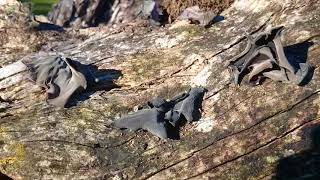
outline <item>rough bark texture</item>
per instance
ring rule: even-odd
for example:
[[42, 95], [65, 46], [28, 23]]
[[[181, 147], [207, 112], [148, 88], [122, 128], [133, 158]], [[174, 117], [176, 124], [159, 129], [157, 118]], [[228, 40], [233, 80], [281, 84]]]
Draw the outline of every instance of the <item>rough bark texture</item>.
[[60, 0], [53, 8], [47, 18], [53, 23], [60, 26], [69, 27], [69, 26], [77, 28], [96, 26], [100, 23], [111, 24], [130, 23], [138, 18], [146, 19], [148, 18], [153, 20], [152, 22], [158, 25], [166, 23], [170, 18], [170, 21], [174, 20], [181, 14], [183, 10], [189, 7], [198, 5], [203, 12], [208, 11], [208, 17], [206, 17], [209, 21], [213, 19], [215, 15], [230, 6], [233, 0], [226, 0], [210, 1], [206, 0], [196, 1], [183, 1], [179, 0], [175, 1], [161, 0], [97, 0], [93, 1], [79, 0]]
[[[62, 0], [55, 5], [51, 11], [48, 16], [50, 21], [55, 24], [61, 26], [71, 26], [76, 28], [96, 26], [100, 23], [107, 23], [111, 24], [120, 23], [127, 23], [132, 21], [148, 9], [148, 5], [145, 1], [141, 0], [97, 0], [93, 1], [79, 0]], [[151, 10], [154, 8], [151, 7], [149, 14], [150, 16]]]
[[201, 9], [205, 11], [212, 11], [215, 13], [221, 12], [223, 10], [229, 7], [234, 1], [235, 0], [200, 0], [196, 1], [192, 0], [160, 0], [161, 3], [160, 3], [170, 16], [171, 19], [173, 20], [177, 18], [185, 9], [194, 6], [199, 6], [200, 8]]
[[111, 0], [96, 0], [92, 1], [80, 0], [62, 0], [54, 6], [52, 10], [48, 16], [50, 21], [57, 25], [62, 26], [66, 26], [85, 27], [94, 26], [101, 22], [106, 22], [110, 19], [111, 13], [111, 8], [113, 1]]
[[[304, 167], [306, 172], [320, 165], [315, 160], [319, 155], [319, 136], [310, 136], [319, 133], [320, 115], [319, 109], [320, 99], [319, 95], [320, 87], [319, 71], [320, 39], [319, 35], [320, 21], [320, 5], [318, 1], [287, 1], [281, 4], [277, 1], [257, 0], [239, 0], [221, 14], [227, 19], [208, 29], [178, 22], [168, 27], [157, 29], [151, 29], [147, 27], [127, 27], [120, 29], [112, 29], [104, 28], [83, 30], [78, 33], [87, 34], [84, 39], [71, 39], [65, 42], [52, 42], [49, 48], [84, 63], [95, 65], [102, 69], [120, 70], [123, 76], [115, 82], [122, 87], [107, 91], [93, 90], [82, 95], [79, 104], [68, 109], [61, 109], [45, 106], [44, 95], [39, 88], [25, 79], [25, 72], [18, 62], [2, 67], [0, 73], [0, 172], [16, 179], [105, 179], [109, 178], [148, 179], [267, 179], [291, 175], [282, 171], [282, 167], [293, 157], [300, 157], [301, 161], [294, 167]], [[245, 35], [254, 33], [274, 25], [284, 25], [283, 41], [287, 57], [307, 59], [315, 68], [314, 77], [308, 85], [302, 87], [266, 80], [262, 85], [254, 86], [243, 84], [239, 87], [230, 83], [230, 75], [225, 65], [228, 60], [243, 50], [245, 43]], [[204, 111], [200, 121], [183, 126], [180, 131], [180, 140], [161, 140], [147, 132], [127, 132], [108, 126], [114, 118], [131, 110], [134, 106], [145, 102], [154, 96], [172, 97], [191, 85], [203, 85], [208, 89], [203, 106]], [[34, 58], [45, 56], [48, 51], [29, 55], [23, 58]], [[309, 164], [316, 163], [310, 169]], [[295, 170], [286, 172], [299, 173]], [[16, 71], [8, 71], [9, 67]], [[293, 175], [298, 177], [304, 174]]]

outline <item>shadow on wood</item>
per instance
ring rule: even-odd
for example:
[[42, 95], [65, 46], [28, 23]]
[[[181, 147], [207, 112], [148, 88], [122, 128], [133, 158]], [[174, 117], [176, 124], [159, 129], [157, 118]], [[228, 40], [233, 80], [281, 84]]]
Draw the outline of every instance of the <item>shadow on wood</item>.
[[1, 172], [0, 170], [0, 179], [3, 180], [13, 180], [13, 179], [6, 175], [2, 173]]
[[[310, 47], [314, 45], [314, 43], [309, 41], [304, 41], [300, 43], [298, 43], [284, 47], [284, 51], [287, 58], [290, 63], [295, 69], [299, 69], [300, 67], [299, 63], [306, 63], [308, 58], [308, 51]], [[312, 68], [308, 73], [307, 75], [301, 83], [302, 86], [308, 84], [311, 80], [313, 76], [314, 72], [314, 68]]]
[[114, 88], [119, 88], [121, 87], [116, 84], [113, 82], [122, 76], [122, 75], [121, 71], [113, 69], [98, 69], [97, 66], [93, 65], [86, 65], [80, 64], [84, 67], [81, 69], [85, 69], [89, 71], [86, 72], [91, 74], [85, 76], [91, 78], [86, 80], [89, 82], [87, 89], [84, 91], [74, 93], [71, 97], [69, 101], [66, 106], [67, 108], [70, 107], [75, 106], [80, 102], [84, 101], [90, 98], [90, 96], [96, 92], [97, 91], [101, 91], [103, 90], [108, 91]]
[[316, 126], [309, 128], [303, 132], [309, 133], [306, 131], [311, 131], [310, 136], [311, 134], [311, 148], [300, 153], [289, 156], [284, 158], [279, 161], [276, 172], [276, 176], [272, 179], [281, 180], [304, 179], [312, 180], [315, 179], [320, 179], [320, 124], [317, 124]]
[[38, 22], [40, 24], [34, 28], [39, 31], [52, 31], [63, 32], [65, 31], [63, 27], [61, 26], [50, 23]]

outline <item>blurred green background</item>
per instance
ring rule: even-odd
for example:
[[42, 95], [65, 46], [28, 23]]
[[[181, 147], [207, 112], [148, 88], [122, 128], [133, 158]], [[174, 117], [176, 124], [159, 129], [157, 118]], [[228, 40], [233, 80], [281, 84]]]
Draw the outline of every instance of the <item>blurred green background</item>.
[[38, 15], [40, 14], [47, 15], [47, 14], [51, 9], [53, 4], [57, 3], [60, 0], [21, 0], [21, 2], [26, 3], [31, 5], [32, 11], [34, 14]]

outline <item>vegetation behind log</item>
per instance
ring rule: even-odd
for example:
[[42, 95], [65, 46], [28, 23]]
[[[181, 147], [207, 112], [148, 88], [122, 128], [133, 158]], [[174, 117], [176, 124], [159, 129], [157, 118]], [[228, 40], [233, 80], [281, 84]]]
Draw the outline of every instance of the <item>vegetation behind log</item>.
[[183, 11], [185, 9], [189, 7], [198, 5], [200, 8], [200, 9], [208, 11], [214, 11], [218, 13], [227, 8], [235, 1], [233, 0], [198, 0], [200, 1], [192, 0], [162, 0], [161, 2], [161, 6], [165, 9], [170, 16], [172, 20], [176, 19]]

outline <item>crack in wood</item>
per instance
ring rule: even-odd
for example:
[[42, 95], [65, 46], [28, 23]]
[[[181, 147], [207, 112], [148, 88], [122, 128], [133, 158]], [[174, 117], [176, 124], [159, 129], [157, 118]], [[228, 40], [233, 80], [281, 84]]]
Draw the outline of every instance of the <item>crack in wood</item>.
[[[236, 110], [237, 107], [245, 103], [252, 98], [256, 97], [254, 95], [258, 94], [256, 90], [254, 89], [255, 90], [251, 90], [248, 94], [247, 92], [248, 96], [241, 100], [240, 101], [239, 103], [234, 104], [229, 108], [228, 108], [223, 112], [218, 114], [215, 118], [219, 118], [225, 115], [233, 110]], [[225, 104], [224, 106], [220, 106], [221, 109], [227, 106]], [[228, 86], [229, 87], [231, 83], [229, 83]], [[216, 103], [212, 106], [214, 106], [218, 103]], [[279, 97], [278, 95], [277, 97], [273, 97], [275, 98]]]
[[234, 43], [231, 44], [227, 47], [221, 50], [214, 54], [209, 58], [207, 59], [210, 59], [230, 49], [241, 42], [246, 39], [248, 35], [252, 35], [258, 32], [264, 28], [265, 28], [267, 24], [271, 21], [272, 17], [276, 14], [274, 13], [272, 13], [266, 21], [256, 29], [251, 32], [247, 35], [241, 37], [235, 40]]
[[206, 97], [205, 95], [204, 100], [207, 100], [219, 93], [224, 90], [229, 88], [229, 87], [231, 83], [231, 82], [228, 83], [224, 85], [222, 85], [224, 86], [216, 91], [213, 91], [215, 92], [208, 94], [210, 93], [206, 93]]
[[13, 117], [15, 115], [8, 113], [3, 114], [5, 115], [0, 115], [0, 119], [8, 117]]
[[2, 131], [0, 129], [0, 133], [18, 133], [22, 132], [20, 133], [25, 132], [36, 132], [32, 130], [16, 130]]
[[[187, 69], [193, 65], [199, 59], [195, 59], [195, 60], [183, 67], [169, 74], [169, 73], [159, 77], [157, 77], [153, 79], [146, 82], [141, 83], [136, 86], [132, 87], [129, 88], [131, 89], [136, 88], [142, 86], [149, 86], [155, 84], [157, 81], [159, 84], [159, 81], [162, 82], [164, 81], [164, 78], [169, 78], [178, 73], [182, 71]], [[235, 42], [229, 45], [227, 46], [229, 47], [224, 48], [221, 50], [212, 55], [208, 58], [205, 59], [205, 61], [207, 61], [224, 52], [230, 49], [241, 42], [242, 41], [247, 38], [247, 34], [246, 36], [243, 36], [235, 40]], [[264, 28], [267, 25], [274, 15], [274, 13], [269, 16], [269, 17], [264, 23], [250, 33], [248, 34], [252, 35]]]
[[149, 86], [155, 84], [156, 82], [160, 83], [158, 82], [163, 82], [165, 79], [170, 78], [174, 75], [189, 68], [193, 65], [194, 65], [195, 62], [199, 60], [200, 59], [196, 59], [194, 60], [190, 63], [181, 68], [180, 68], [177, 70], [171, 73], [168, 73], [162, 76], [158, 77], [155, 78], [146, 82], [141, 83], [136, 86], [130, 88], [135, 88], [141, 86]]
[[109, 149], [118, 147], [126, 144], [130, 142], [132, 142], [130, 141], [136, 137], [135, 135], [126, 140], [121, 142], [117, 144], [112, 146], [108, 146], [102, 147], [99, 143], [95, 144], [85, 144], [71, 141], [55, 139], [40, 139], [34, 140], [20, 141], [23, 142], [31, 143], [46, 142], [55, 142], [60, 143], [73, 144], [78, 146], [82, 146], [94, 149]]
[[228, 160], [223, 162], [219, 164], [209, 168], [202, 172], [187, 178], [184, 179], [192, 179], [199, 176], [209, 172], [210, 171], [215, 169], [232, 162], [237, 160], [254, 152], [270, 145], [278, 140], [283, 138], [285, 137], [291, 133], [303, 127], [308, 125], [309, 124], [313, 123], [315, 121], [319, 121], [320, 119], [320, 118], [315, 118], [317, 119], [310, 120], [299, 125], [282, 134], [281, 135], [274, 138], [273, 138], [267, 142], [262, 145], [255, 148], [245, 153]]

